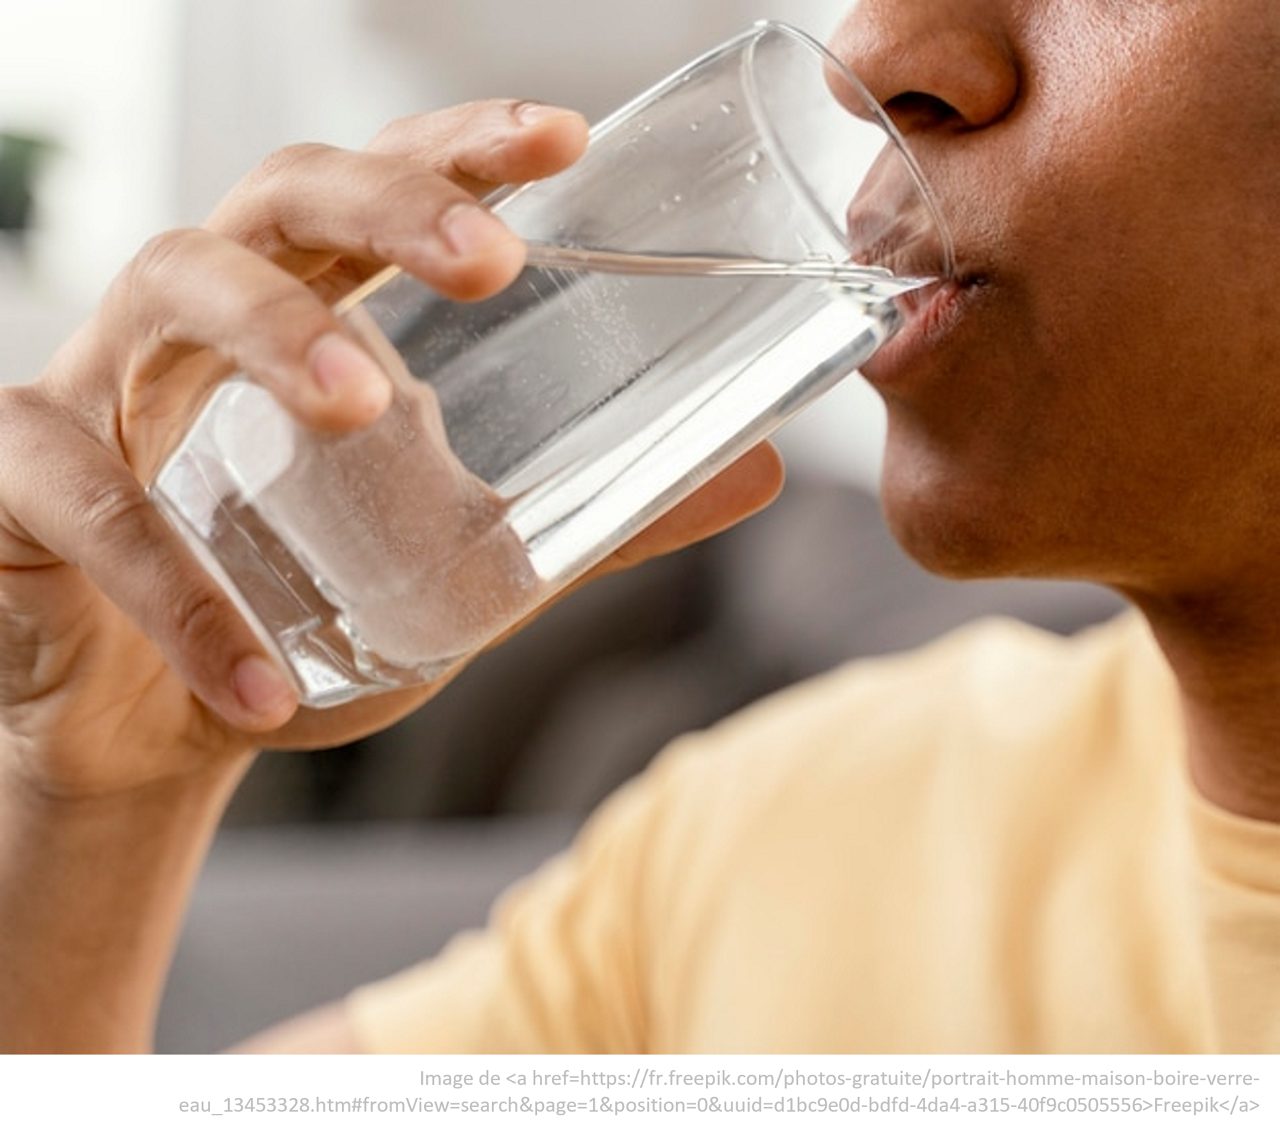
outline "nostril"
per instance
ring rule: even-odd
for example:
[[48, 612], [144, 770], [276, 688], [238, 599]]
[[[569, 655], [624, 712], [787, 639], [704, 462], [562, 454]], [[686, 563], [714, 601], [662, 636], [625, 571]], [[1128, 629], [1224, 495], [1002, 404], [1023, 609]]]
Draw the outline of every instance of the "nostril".
[[954, 107], [939, 97], [918, 91], [906, 91], [889, 99], [885, 104], [885, 110], [903, 134], [961, 123], [963, 118]]

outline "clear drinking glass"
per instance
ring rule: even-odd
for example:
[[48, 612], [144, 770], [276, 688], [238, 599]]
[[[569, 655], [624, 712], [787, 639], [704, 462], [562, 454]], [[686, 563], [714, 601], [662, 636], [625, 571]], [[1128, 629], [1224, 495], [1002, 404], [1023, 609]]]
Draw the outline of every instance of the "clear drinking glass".
[[321, 706], [438, 677], [596, 563], [869, 358], [901, 323], [895, 297], [950, 271], [950, 241], [926, 185], [896, 130], [857, 79], [807, 34], [766, 21], [702, 56], [596, 125], [585, 157], [557, 177], [495, 194], [488, 203], [530, 246], [529, 266], [504, 293], [475, 305], [448, 301], [391, 268], [339, 305], [346, 324], [390, 373], [397, 392], [384, 418], [356, 435], [326, 436], [296, 424], [266, 391], [242, 375], [218, 387], [151, 485], [151, 496], [281, 661], [306, 705]]

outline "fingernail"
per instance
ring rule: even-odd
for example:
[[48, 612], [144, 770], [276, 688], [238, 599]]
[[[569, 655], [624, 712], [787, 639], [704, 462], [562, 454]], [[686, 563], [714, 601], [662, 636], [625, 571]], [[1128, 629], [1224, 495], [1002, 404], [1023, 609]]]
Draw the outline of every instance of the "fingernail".
[[551, 118], [571, 115], [575, 112], [555, 106], [537, 102], [524, 102], [516, 108], [516, 118], [522, 126], [534, 126]]
[[232, 678], [233, 688], [242, 706], [254, 716], [271, 717], [287, 704], [292, 705], [295, 693], [282, 674], [263, 657], [252, 655], [241, 660], [234, 668]]
[[508, 228], [480, 205], [465, 202], [453, 206], [445, 213], [440, 222], [442, 232], [446, 241], [455, 254], [466, 256], [477, 254], [511, 238], [512, 234]]
[[342, 335], [330, 331], [315, 341], [308, 354], [308, 365], [314, 383], [327, 397], [348, 396], [361, 392], [366, 393], [375, 392], [381, 397], [388, 394], [388, 378], [366, 353]]

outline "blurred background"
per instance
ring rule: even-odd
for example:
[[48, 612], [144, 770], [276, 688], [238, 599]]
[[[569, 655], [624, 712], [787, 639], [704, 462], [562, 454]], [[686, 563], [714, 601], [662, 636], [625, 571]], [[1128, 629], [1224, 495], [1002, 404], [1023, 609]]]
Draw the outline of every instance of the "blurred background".
[[[308, 755], [264, 755], [235, 799], [198, 888], [162, 1012], [159, 1041], [163, 1051], [213, 1051], [272, 1022], [435, 952], [458, 929], [480, 922], [497, 891], [566, 843], [589, 810], [679, 732], [707, 725], [754, 698], [854, 657], [912, 647], [977, 616], [1005, 613], [1066, 633], [1115, 612], [1116, 599], [1093, 587], [1023, 582], [949, 584], [926, 576], [888, 538], [874, 500], [884, 414], [872, 392], [850, 379], [778, 436], [791, 472], [783, 498], [763, 515], [709, 543], [587, 588], [470, 669], [436, 700], [397, 727], [352, 746]], [[569, 105], [596, 119], [686, 60], [762, 17], [782, 18], [825, 38], [847, 0], [643, 0], [25, 0], [0, 0], [0, 382], [29, 381], [92, 306], [112, 276], [151, 233], [200, 222], [224, 192], [274, 148], [305, 139], [359, 148], [389, 119], [477, 97], [512, 96]]]

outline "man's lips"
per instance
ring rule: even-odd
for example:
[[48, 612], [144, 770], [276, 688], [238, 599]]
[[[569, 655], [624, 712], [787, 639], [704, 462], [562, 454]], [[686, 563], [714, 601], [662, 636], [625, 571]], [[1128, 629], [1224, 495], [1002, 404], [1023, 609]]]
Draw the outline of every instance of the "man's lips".
[[974, 274], [950, 278], [898, 297], [895, 301], [904, 317], [902, 328], [860, 369], [871, 385], [884, 389], [905, 385], [928, 376], [931, 356], [941, 351], [963, 323], [967, 314], [986, 289], [987, 280]]
[[956, 266], [953, 241], [931, 198], [901, 150], [887, 143], [846, 208], [845, 225], [853, 262], [883, 267], [899, 278], [945, 276], [941, 281], [894, 299], [903, 316], [903, 326], [861, 369], [870, 382], [878, 387], [913, 385], [941, 366], [929, 364], [932, 355], [938, 353], [963, 322], [966, 312], [986, 288], [986, 278]]

